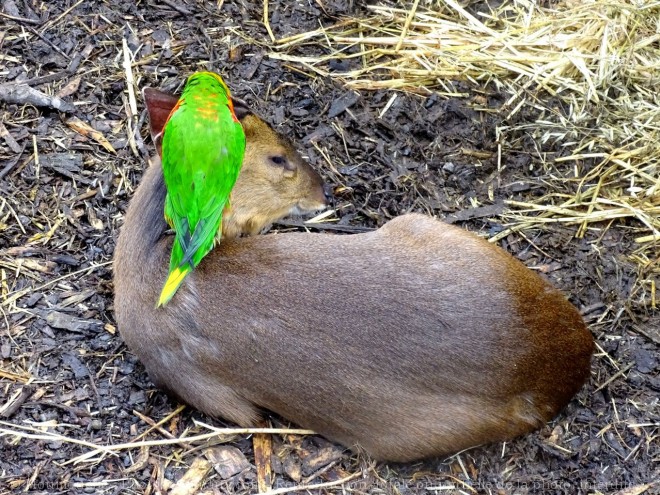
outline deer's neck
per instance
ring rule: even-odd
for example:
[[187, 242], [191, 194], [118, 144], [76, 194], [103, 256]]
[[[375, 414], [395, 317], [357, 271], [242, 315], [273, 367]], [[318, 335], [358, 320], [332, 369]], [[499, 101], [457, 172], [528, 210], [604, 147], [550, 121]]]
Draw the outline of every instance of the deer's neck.
[[167, 224], [164, 218], [164, 208], [166, 189], [162, 171], [159, 160], [153, 160], [144, 175], [130, 203], [119, 239], [118, 248], [124, 256], [129, 256], [140, 260], [145, 260], [152, 256], [159, 242], [168, 228]]

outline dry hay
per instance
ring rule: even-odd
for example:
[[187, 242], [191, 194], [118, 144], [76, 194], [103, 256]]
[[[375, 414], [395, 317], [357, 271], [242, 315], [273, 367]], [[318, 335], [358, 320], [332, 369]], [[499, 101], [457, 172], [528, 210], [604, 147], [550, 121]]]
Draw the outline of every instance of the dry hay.
[[[473, 15], [454, 1], [416, 2], [408, 9], [371, 5], [369, 17], [344, 19], [334, 25], [274, 41], [271, 57], [295, 63], [304, 70], [340, 79], [347, 87], [366, 90], [389, 89], [425, 94], [434, 92], [459, 96], [446, 81], [463, 80], [479, 87], [489, 85], [511, 96], [500, 110], [511, 124], [500, 128], [498, 167], [506, 167], [507, 150], [515, 150], [521, 140], [531, 138], [541, 146], [556, 145], [565, 152], [555, 155], [539, 151], [538, 158], [551, 193], [530, 202], [508, 202], [509, 210], [504, 214], [509, 228], [493, 238], [494, 242], [513, 231], [538, 229], [554, 221], [574, 225], [576, 237], [583, 237], [589, 228], [599, 238], [613, 225], [624, 228], [634, 237], [634, 244], [627, 256], [639, 266], [638, 284], [630, 300], [645, 309], [656, 308], [655, 282], [660, 272], [660, 2], [602, 1], [579, 2], [571, 0], [547, 8], [528, 1], [506, 2], [495, 10]], [[338, 73], [329, 70], [329, 61], [349, 58], [361, 64], [359, 69]], [[514, 117], [528, 106], [542, 116], [534, 122], [518, 123]], [[321, 44], [327, 54], [317, 58], [303, 55]]]

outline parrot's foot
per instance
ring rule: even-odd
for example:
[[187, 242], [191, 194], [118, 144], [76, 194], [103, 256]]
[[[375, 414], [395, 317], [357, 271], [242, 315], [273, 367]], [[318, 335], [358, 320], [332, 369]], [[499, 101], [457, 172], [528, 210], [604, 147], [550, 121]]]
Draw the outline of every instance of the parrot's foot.
[[166, 235], [175, 235], [176, 233], [174, 229], [168, 229], [163, 233]]

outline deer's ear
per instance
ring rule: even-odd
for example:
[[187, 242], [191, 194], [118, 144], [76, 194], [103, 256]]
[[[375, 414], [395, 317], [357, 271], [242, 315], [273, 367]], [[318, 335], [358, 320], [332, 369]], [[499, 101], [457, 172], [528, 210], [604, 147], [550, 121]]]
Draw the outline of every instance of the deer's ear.
[[248, 115], [254, 114], [250, 109], [245, 101], [239, 98], [232, 97], [232, 102], [234, 110], [235, 116], [241, 121]]
[[171, 94], [153, 88], [145, 87], [142, 92], [149, 116], [150, 130], [151, 136], [157, 149], [158, 155], [161, 156], [162, 131], [172, 110], [176, 105], [179, 98]]

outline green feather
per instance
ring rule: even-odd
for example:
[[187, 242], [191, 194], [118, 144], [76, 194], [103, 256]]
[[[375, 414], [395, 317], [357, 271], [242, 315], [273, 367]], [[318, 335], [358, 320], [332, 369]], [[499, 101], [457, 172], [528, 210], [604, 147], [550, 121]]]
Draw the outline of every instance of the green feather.
[[207, 72], [198, 72], [189, 77], [180, 99], [171, 114], [164, 128], [162, 140], [162, 164], [167, 193], [165, 205], [165, 217], [176, 232], [170, 262], [170, 272], [158, 302], [158, 307], [168, 302], [190, 271], [199, 264], [212, 248], [216, 237], [220, 237], [223, 212], [240, 171], [245, 149], [245, 134], [234, 113], [229, 90], [218, 74]]

